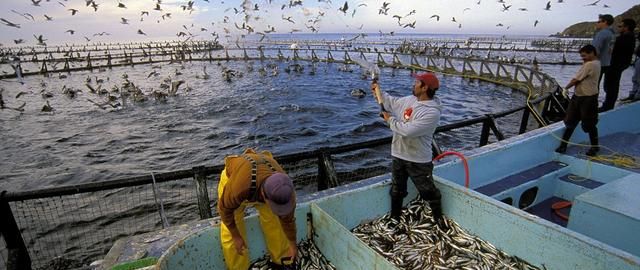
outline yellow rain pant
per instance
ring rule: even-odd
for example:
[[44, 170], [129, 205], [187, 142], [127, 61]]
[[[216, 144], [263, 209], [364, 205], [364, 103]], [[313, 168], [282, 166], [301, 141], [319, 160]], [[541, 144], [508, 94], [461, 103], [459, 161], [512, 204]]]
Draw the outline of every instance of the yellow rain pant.
[[[274, 263], [280, 264], [281, 258], [288, 256], [289, 242], [280, 224], [279, 218], [274, 214], [266, 203], [244, 201], [241, 205], [234, 213], [236, 225], [247, 246], [242, 256], [236, 252], [231, 233], [225, 224], [221, 222], [220, 227], [220, 237], [223, 254], [227, 268], [231, 270], [245, 270], [249, 268], [249, 252], [248, 250], [249, 242], [246, 236], [244, 220], [245, 208], [250, 206], [254, 206], [258, 210], [260, 223], [266, 243], [267, 249], [271, 258]], [[226, 169], [222, 171], [218, 187], [218, 198], [222, 197], [223, 189], [228, 181]]]

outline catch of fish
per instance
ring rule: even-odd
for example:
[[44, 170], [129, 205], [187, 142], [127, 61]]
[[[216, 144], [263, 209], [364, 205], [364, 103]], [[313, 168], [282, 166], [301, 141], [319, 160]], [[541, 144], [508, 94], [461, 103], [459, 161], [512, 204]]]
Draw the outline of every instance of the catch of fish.
[[249, 269], [254, 270], [288, 269], [311, 270], [334, 270], [337, 268], [327, 260], [312, 240], [302, 240], [298, 245], [298, 255], [296, 258], [296, 268], [292, 267], [288, 268], [284, 267], [275, 267], [270, 263], [270, 259], [268, 255], [254, 262]]
[[539, 269], [514, 256], [510, 256], [499, 250], [491, 244], [466, 232], [454, 221], [444, 218], [442, 226], [436, 225], [426, 202], [420, 199], [415, 199], [403, 211], [399, 221], [393, 220], [388, 214], [368, 223], [360, 225], [352, 230], [356, 236], [389, 261], [401, 269], [520, 269], [524, 270], [533, 269]]

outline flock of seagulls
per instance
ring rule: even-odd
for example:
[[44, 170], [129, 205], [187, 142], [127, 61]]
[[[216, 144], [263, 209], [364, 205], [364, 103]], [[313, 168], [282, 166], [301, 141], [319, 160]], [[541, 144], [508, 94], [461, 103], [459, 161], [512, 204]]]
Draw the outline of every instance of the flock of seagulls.
[[[161, 74], [162, 65], [151, 66], [152, 71], [140, 79], [147, 81], [161, 81], [157, 89], [147, 87], [143, 89], [140, 85], [132, 80], [126, 72], [120, 76], [121, 82], [118, 86], [118, 79], [112, 80], [111, 76], [101, 77], [97, 75], [87, 75], [84, 81], [84, 89], [64, 84], [59, 91], [53, 90], [51, 86], [42, 79], [39, 83], [39, 91], [21, 91], [15, 96], [15, 100], [19, 103], [24, 96], [41, 96], [43, 104], [40, 111], [45, 114], [57, 112], [50, 101], [54, 96], [61, 95], [71, 100], [77, 99], [82, 96], [90, 103], [103, 110], [120, 110], [128, 104], [144, 103], [151, 99], [161, 103], [167, 102], [168, 98], [178, 96], [179, 91], [186, 95], [193, 90], [189, 84], [196, 80], [208, 80], [212, 77], [207, 71], [207, 65], [203, 66], [202, 71], [194, 74], [183, 71], [187, 69], [183, 63], [179, 62], [179, 66], [172, 71]], [[290, 75], [295, 74], [302, 74], [315, 75], [318, 69], [315, 63], [308, 63], [308, 73], [303, 65], [294, 63], [288, 58], [285, 67], [281, 69], [280, 65], [272, 62], [264, 64], [257, 68], [248, 63], [244, 71], [237, 69], [230, 68], [220, 62], [215, 63], [219, 66], [221, 80], [230, 83], [239, 78], [243, 77], [245, 73], [257, 72], [259, 77], [276, 77], [280, 75], [281, 70]], [[27, 102], [15, 107], [7, 105], [3, 96], [4, 89], [0, 88], [0, 110], [7, 109], [23, 112]], [[349, 65], [345, 64], [336, 70], [343, 72], [353, 73], [354, 71]], [[58, 79], [67, 79], [67, 75], [60, 73]], [[368, 75], [362, 75], [363, 80], [368, 79]], [[325, 68], [324, 72], [327, 73], [329, 69]], [[184, 76], [185, 72], [189, 75]]]
[[[247, 35], [255, 34], [260, 35], [261, 40], [268, 38], [268, 34], [278, 32], [274, 26], [264, 23], [260, 15], [273, 18], [274, 9], [263, 9], [261, 5], [272, 5], [277, 0], [243, 0], [237, 5], [224, 9], [224, 15], [221, 21], [211, 21], [209, 27], [202, 25], [187, 27], [176, 33], [176, 37], [188, 40], [194, 38], [209, 38], [217, 40], [221, 34], [229, 38], [243, 38]], [[368, 8], [368, 4], [363, 2], [349, 1], [334, 3], [330, 0], [319, 0], [311, 5], [307, 5], [301, 0], [280, 0], [286, 2], [280, 7], [282, 20], [291, 24], [291, 28], [279, 32], [286, 33], [291, 33], [309, 31], [313, 33], [320, 31], [322, 22], [329, 11], [333, 10], [344, 16], [355, 17], [356, 11], [362, 8]], [[148, 0], [140, 10], [135, 11], [140, 13], [138, 20], [142, 22], [150, 17], [150, 14], [156, 15], [156, 20], [158, 24], [172, 19], [172, 12], [166, 12], [170, 10], [190, 15], [197, 10], [203, 10], [209, 6], [213, 0], [191, 0], [176, 4], [163, 3], [163, 0]], [[440, 22], [441, 14], [419, 14], [415, 9], [407, 14], [394, 14], [394, 10], [402, 10], [401, 3], [397, 2], [385, 1], [380, 6], [372, 7], [381, 16], [390, 16], [397, 24], [400, 29], [415, 29], [419, 23], [419, 18], [426, 18]], [[113, 5], [118, 9], [131, 10], [122, 0], [84, 0], [86, 10], [76, 6], [72, 8], [67, 6], [71, 0], [58, 0], [57, 3], [69, 12], [70, 16], [75, 16], [80, 13], [89, 12], [97, 13], [106, 6]], [[36, 22], [36, 18], [33, 14], [40, 13], [45, 5], [51, 5], [50, 0], [43, 3], [42, 0], [28, 0], [34, 8], [32, 13], [10, 10], [28, 22]], [[131, 26], [133, 32], [139, 35], [147, 36], [147, 32], [140, 27], [136, 27], [133, 18], [127, 17], [119, 17], [118, 23]], [[507, 0], [491, 0], [497, 2], [497, 10], [504, 12], [510, 12], [515, 5]], [[24, 22], [18, 22], [13, 19], [0, 18], [0, 22], [5, 26], [9, 27], [20, 28]], [[37, 35], [36, 44], [42, 46], [46, 45], [45, 40], [41, 35]], [[462, 28], [463, 23], [459, 18], [451, 17], [451, 22]], [[552, 11], [552, 1], [547, 1], [541, 10]], [[50, 15], [42, 14], [45, 22], [57, 20]], [[583, 6], [598, 6], [602, 0], [596, 0]], [[365, 25], [360, 23], [359, 27], [347, 24], [348, 28], [361, 30]], [[475, 9], [471, 6], [462, 8], [462, 13], [471, 12]], [[92, 39], [92, 34], [84, 33], [84, 39], [89, 43]], [[73, 29], [64, 29], [64, 33], [75, 35], [77, 31]], [[25, 43], [25, 38], [17, 38], [13, 40], [17, 44]], [[538, 19], [533, 19], [532, 26], [536, 27], [542, 22]], [[518, 12], [526, 12], [530, 10], [525, 7], [517, 7]], [[496, 27], [505, 27], [509, 30], [510, 26], [497, 22]], [[334, 16], [332, 20], [344, 22], [341, 16]], [[210, 27], [217, 28], [221, 33], [210, 31]], [[478, 0], [475, 5], [488, 5]], [[556, 0], [558, 5], [564, 4], [564, 0]], [[220, 4], [224, 4], [225, 0], [216, 0]], [[609, 8], [609, 6], [603, 3], [602, 7]], [[46, 6], [49, 11], [53, 8]]]

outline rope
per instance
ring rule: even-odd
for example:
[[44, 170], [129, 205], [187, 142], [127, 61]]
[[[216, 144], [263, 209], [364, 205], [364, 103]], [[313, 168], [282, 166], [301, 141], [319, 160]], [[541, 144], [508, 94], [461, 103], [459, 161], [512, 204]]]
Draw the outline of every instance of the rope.
[[159, 191], [157, 188], [155, 177], [153, 172], [151, 172], [152, 180], [152, 184], [154, 195], [154, 199], [157, 206], [158, 204], [158, 198], [159, 200], [159, 214], [162, 222], [163, 228], [168, 228], [169, 226], [164, 210], [163, 201]]
[[[605, 155], [599, 155], [592, 157], [587, 157], [589, 162], [589, 166], [591, 166], [591, 161], [595, 161], [603, 163], [613, 164], [614, 166], [629, 169], [640, 169], [640, 164], [637, 157], [632, 155], [624, 154], [614, 150], [606, 146], [600, 144], [596, 146], [611, 152], [611, 154]], [[475, 75], [463, 74], [457, 74], [438, 71], [433, 71], [441, 74], [459, 76], [472, 79], [478, 79], [514, 88], [521, 87], [525, 87], [527, 90], [527, 100], [526, 105], [531, 113], [536, 119], [540, 123], [544, 126], [547, 126], [546, 122], [537, 112], [532, 106], [530, 101], [533, 96], [533, 89], [529, 84], [522, 82], [509, 82], [502, 80], [489, 78]], [[567, 144], [582, 147], [593, 147], [589, 144], [582, 144], [564, 140], [553, 133], [550, 135], [559, 141], [567, 143]], [[414, 65], [408, 65], [411, 69], [428, 70], [423, 67]]]

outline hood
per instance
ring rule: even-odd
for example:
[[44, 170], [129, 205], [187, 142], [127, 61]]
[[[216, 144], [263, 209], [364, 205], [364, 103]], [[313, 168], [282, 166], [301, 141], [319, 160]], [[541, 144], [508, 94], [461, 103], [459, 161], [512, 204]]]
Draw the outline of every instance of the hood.
[[441, 112], [442, 110], [442, 105], [440, 100], [439, 97], [435, 96], [433, 99], [424, 101], [419, 101], [417, 102], [423, 106], [430, 108], [434, 108]]

